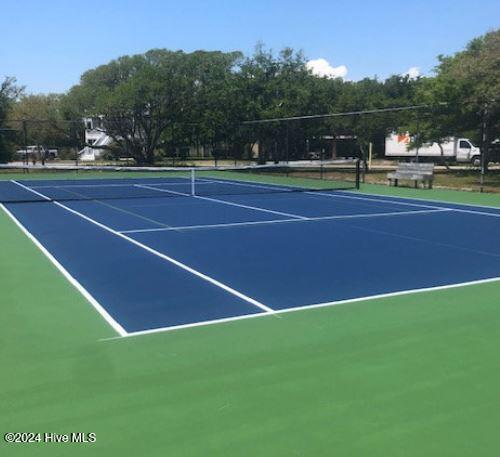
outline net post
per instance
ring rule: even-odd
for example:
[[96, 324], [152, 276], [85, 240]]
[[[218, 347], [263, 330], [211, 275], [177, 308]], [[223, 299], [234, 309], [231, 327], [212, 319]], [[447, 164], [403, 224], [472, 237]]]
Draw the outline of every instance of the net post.
[[356, 161], [356, 175], [355, 179], [356, 183], [356, 189], [359, 190], [360, 188], [360, 160], [359, 157]]
[[320, 179], [324, 180], [324, 163], [325, 149], [323, 148], [321, 149], [320, 164]]
[[191, 188], [191, 196], [195, 196], [196, 195], [195, 182], [195, 170], [193, 169], [190, 170]]

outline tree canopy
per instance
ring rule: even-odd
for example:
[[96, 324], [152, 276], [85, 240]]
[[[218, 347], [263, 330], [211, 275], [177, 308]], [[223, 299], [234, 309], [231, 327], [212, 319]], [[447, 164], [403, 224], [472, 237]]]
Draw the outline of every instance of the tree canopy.
[[15, 102], [23, 91], [23, 88], [17, 85], [15, 78], [7, 77], [0, 83], [0, 162], [5, 162], [9, 160], [13, 151], [14, 137], [15, 132], [10, 130], [12, 128], [9, 124], [8, 119], [9, 114]]
[[500, 138], [500, 112], [499, 108], [500, 84], [500, 30], [495, 30], [471, 41], [464, 50], [451, 56], [438, 56], [439, 63], [435, 70], [435, 76], [422, 79], [417, 95], [418, 100], [433, 106], [433, 115], [423, 119], [421, 126], [423, 140], [440, 142], [450, 136], [467, 135], [479, 143], [480, 138], [480, 128], [485, 112], [488, 116], [489, 138]]
[[98, 116], [102, 123], [101, 127], [125, 152], [140, 164], [154, 162], [156, 150], [161, 142], [168, 141], [172, 135], [184, 136], [191, 132], [190, 125], [197, 124], [197, 130], [208, 139], [215, 139], [233, 117], [232, 106], [235, 100], [231, 93], [233, 75], [232, 68], [240, 57], [240, 53], [204, 52], [188, 53], [156, 49], [141, 55], [125, 56], [87, 72], [82, 76], [80, 84], [71, 89], [64, 102], [68, 112], [82, 116]]
[[[84, 73], [79, 83], [65, 95], [25, 96], [12, 106], [16, 97], [13, 81], [7, 79], [0, 95], [0, 122], [8, 117], [28, 119], [43, 118], [50, 121], [38, 129], [36, 141], [43, 143], [74, 142], [75, 132], [63, 132], [56, 127], [65, 121], [90, 117], [99, 119], [101, 130], [112, 137], [122, 154], [134, 158], [138, 164], [153, 164], [158, 157], [174, 154], [180, 146], [207, 145], [215, 155], [219, 149], [231, 147], [234, 153], [242, 154], [244, 144], [258, 144], [263, 156], [275, 154], [282, 157], [285, 150], [290, 159], [302, 152], [311, 138], [344, 135], [355, 137], [362, 148], [371, 141], [383, 139], [389, 130], [406, 129], [413, 133], [420, 131], [419, 141], [441, 141], [451, 135], [467, 135], [477, 142], [484, 113], [488, 115], [491, 138], [499, 138], [498, 94], [500, 89], [500, 31], [496, 30], [471, 41], [464, 50], [451, 56], [440, 56], [434, 76], [414, 78], [395, 74], [384, 80], [370, 78], [354, 81], [317, 76], [309, 69], [304, 55], [288, 47], [276, 53], [259, 44], [252, 55], [246, 56], [239, 52], [202, 51], [188, 52], [154, 49], [142, 54], [121, 57]], [[274, 122], [241, 127], [244, 120], [278, 118], [416, 105], [431, 107], [420, 112], [390, 113], [308, 121]]]
[[62, 96], [58, 94], [45, 94], [34, 95], [22, 95], [18, 100], [17, 103], [13, 104], [8, 114], [9, 124], [14, 127], [21, 129], [24, 123], [26, 127], [27, 136], [26, 141], [30, 144], [42, 146], [48, 148], [59, 147], [79, 146], [79, 139], [74, 136], [79, 133], [75, 130], [79, 128], [78, 123], [66, 120], [61, 108], [61, 102]]

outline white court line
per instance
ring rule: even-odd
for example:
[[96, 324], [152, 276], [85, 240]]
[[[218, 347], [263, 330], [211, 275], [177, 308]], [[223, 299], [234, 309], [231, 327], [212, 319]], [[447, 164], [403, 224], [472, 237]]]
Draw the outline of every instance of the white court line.
[[[50, 189], [55, 188], [59, 189], [72, 188], [93, 188], [100, 187], [98, 188], [113, 187], [133, 187], [141, 185], [145, 185], [153, 187], [156, 186], [189, 186], [192, 184], [186, 180], [187, 181], [181, 182], [170, 182], [154, 183], [133, 183], [135, 182], [116, 184], [84, 184], [58, 185], [54, 184], [50, 185], [34, 185], [30, 187], [33, 189]], [[205, 182], [202, 184], [214, 184], [209, 182]], [[156, 179], [162, 179], [160, 178], [153, 178]]]
[[3, 210], [10, 218], [21, 230], [40, 250], [49, 260], [62, 274], [84, 297], [96, 310], [113, 329], [122, 337], [128, 334], [123, 327], [111, 317], [111, 316], [99, 303], [59, 262], [37, 239], [34, 235], [30, 233], [24, 225], [1, 203], [0, 206]]
[[[137, 336], [168, 331], [185, 329], [189, 328], [206, 326], [215, 324], [219, 324], [229, 322], [257, 317], [268, 316], [272, 314], [265, 312], [257, 312], [259, 313], [241, 315], [232, 317], [203, 321], [192, 323], [187, 324], [183, 324], [167, 327], [163, 327], [141, 331], [131, 332], [123, 336]], [[98, 341], [108, 341], [118, 339], [124, 339], [120, 336], [118, 337], [113, 337], [103, 338]]]
[[[274, 311], [273, 315], [279, 315], [289, 313], [305, 311], [313, 309], [323, 308], [379, 299], [429, 292], [451, 289], [500, 281], [500, 277], [494, 277], [485, 279], [445, 285], [399, 291], [387, 293], [342, 300], [306, 305], [278, 310]], [[157, 328], [133, 332], [129, 332], [125, 337], [126, 338], [166, 332], [177, 330], [225, 323], [247, 319], [263, 317], [269, 315], [268, 313], [259, 313], [257, 314], [250, 314], [237, 316], [226, 318], [168, 327]], [[100, 341], [120, 340], [124, 337], [102, 338]]]
[[128, 186], [129, 188], [133, 184], [95, 184], [91, 185], [87, 184], [75, 185], [63, 185], [53, 184], [49, 185], [46, 185], [32, 185], [30, 189], [51, 189], [55, 188], [59, 189], [72, 188], [84, 188], [107, 187], [124, 187]]
[[[500, 210], [500, 207], [463, 203], [459, 203], [442, 200], [432, 200], [415, 197], [397, 196], [391, 196], [376, 194], [372, 194], [356, 191], [344, 189], [338, 189], [337, 191], [351, 194], [375, 197], [382, 197], [421, 201], [430, 203], [449, 204], [461, 206]], [[276, 190], [282, 187], [302, 189], [300, 186], [296, 186], [284, 184], [268, 185], [261, 181], [250, 181], [248, 184], [243, 182], [232, 182], [229, 180], [225, 180], [219, 181], [215, 180], [211, 182], [263, 188]], [[392, 200], [386, 200], [379, 198], [374, 199], [365, 199], [369, 201], [378, 201], [406, 205], [445, 209], [451, 209], [455, 211], [461, 211], [468, 212], [465, 210], [457, 210], [456, 208], [452, 208], [417, 204], [405, 203]], [[315, 195], [321, 195], [342, 197], [349, 198], [356, 198], [356, 197], [337, 194], [328, 194], [324, 193], [329, 189], [325, 189], [323, 193], [321, 190], [308, 192], [304, 190], [304, 193]], [[491, 213], [471, 211], [473, 213], [488, 215], [492, 215]], [[208, 178], [203, 179], [208, 182]], [[359, 200], [364, 198], [358, 197]]]
[[380, 194], [373, 194], [356, 191], [342, 190], [342, 192], [351, 193], [358, 195], [362, 195], [376, 197], [399, 198], [397, 199], [412, 200], [421, 201], [431, 203], [435, 202], [438, 203], [452, 204], [455, 205], [469, 207], [474, 207], [488, 209], [492, 209], [500, 211], [500, 207], [491, 206], [465, 203], [460, 203], [442, 200], [433, 200], [425, 199], [417, 197], [397, 196], [384, 195]]
[[21, 183], [15, 180], [11, 180], [11, 182], [17, 185], [30, 192], [34, 193], [34, 194], [39, 196], [45, 200], [47, 201], [51, 201], [51, 199], [45, 195], [29, 187], [28, 187]]
[[454, 211], [451, 209], [435, 209], [433, 210], [426, 210], [404, 211], [384, 213], [359, 214], [351, 215], [326, 216], [320, 217], [312, 217], [301, 219], [282, 219], [266, 221], [256, 221], [229, 223], [212, 224], [200, 225], [182, 226], [159, 228], [141, 229], [125, 230], [119, 232], [125, 234], [142, 233], [168, 231], [177, 231], [197, 229], [206, 229], [232, 227], [242, 226], [269, 225], [283, 223], [312, 222], [316, 221], [345, 219], [364, 218], [386, 217], [408, 215], [437, 213], [441, 212]]
[[[370, 199], [362, 197], [338, 194], [331, 194], [319, 191], [304, 191], [304, 193], [312, 195], [320, 195], [332, 197], [357, 199], [374, 202], [391, 203], [409, 206], [432, 208], [452, 210], [456, 212], [475, 214], [493, 217], [500, 217], [500, 214], [491, 213], [469, 210], [445, 207], [434, 205], [425, 205], [417, 203], [408, 203], [378, 198], [374, 198]], [[213, 180], [213, 182], [220, 183], [253, 187], [272, 189], [279, 189], [279, 184], [275, 187], [256, 184], [250, 183], [252, 184], [241, 183], [226, 181], [221, 181]], [[411, 199], [411, 197], [395, 197], [392, 198], [404, 198]], [[363, 194], [361, 195], [376, 196], [372, 194]], [[456, 204], [451, 202], [443, 202], [441, 203]], [[431, 203], [433, 201], [425, 200], [421, 200]], [[287, 186], [290, 188], [294, 188], [296, 186]], [[476, 206], [474, 205], [462, 205], [463, 206]], [[495, 207], [491, 207], [492, 209], [496, 209]], [[343, 192], [350, 192], [346, 190]], [[299, 186], [297, 189], [301, 189]], [[489, 206], [484, 208], [490, 208]]]
[[284, 184], [267, 184], [262, 182], [256, 181], [238, 181], [227, 179], [229, 180], [220, 180], [208, 178], [198, 178], [198, 182], [213, 183], [234, 185], [237, 186], [252, 187], [278, 191], [278, 192], [282, 189], [286, 192], [287, 190], [292, 189], [302, 189], [296, 186]]
[[[108, 232], [113, 234], [158, 257], [163, 259], [192, 274], [200, 278], [253, 305], [269, 313], [274, 313], [273, 309], [219, 281], [205, 274], [200, 272], [177, 260], [158, 251], [123, 234], [65, 205], [54, 200], [53, 204], [103, 229]], [[31, 191], [41, 196], [44, 195], [32, 190]], [[20, 185], [28, 190], [31, 190], [23, 185]]]
[[187, 197], [192, 196], [188, 193], [178, 192], [177, 191], [162, 189], [158, 189], [154, 187], [144, 184], [135, 184], [132, 186], [149, 190], [155, 190], [153, 191], [158, 192], [176, 195]]
[[[356, 302], [409, 294], [460, 287], [491, 282], [499, 281], [500, 277], [486, 279], [426, 288], [408, 290], [344, 300], [308, 305], [280, 310], [272, 310], [270, 307], [268, 312], [234, 317], [177, 326], [160, 328], [136, 332], [131, 332], [123, 336], [137, 336], [154, 333], [164, 332], [181, 328], [185, 328], [220, 323], [272, 314], [274, 315], [323, 307], [327, 307]], [[170, 261], [182, 268], [192, 270], [191, 268], [152, 249], [100, 223], [57, 202], [53, 203], [112, 233], [144, 249]], [[16, 182], [12, 181], [47, 200], [51, 199]], [[429, 208], [446, 210], [455, 210], [452, 208], [442, 208], [434, 206], [429, 206]], [[38, 244], [37, 239], [32, 240]], [[422, 205], [410, 205], [411, 206], [424, 206]], [[372, 199], [365, 199], [371, 201], [375, 201]], [[328, 196], [331, 194], [323, 194]], [[205, 276], [201, 273], [198, 274]], [[388, 202], [396, 203], [391, 201]]]
[[[393, 200], [384, 200], [383, 197], [418, 201], [431, 203], [446, 204], [450, 204], [460, 206], [500, 210], [500, 207], [464, 203], [460, 203], [442, 200], [430, 200], [417, 197], [397, 196], [393, 196], [378, 194], [371, 194], [356, 191], [354, 195], [361, 195], [379, 198], [365, 199], [371, 201], [377, 201], [416, 206], [439, 208], [438, 206], [425, 205], [400, 202]], [[208, 178], [198, 178], [198, 184], [214, 184], [219, 183], [253, 187], [276, 190], [280, 188], [281, 184], [269, 185], [258, 181], [242, 182], [238, 182], [227, 180], [211, 180]], [[133, 184], [104, 184], [100, 185], [74, 185], [60, 186], [48, 185], [32, 186], [32, 189], [74, 187], [117, 187], [135, 185]], [[354, 196], [337, 194], [329, 194], [319, 191], [305, 193], [320, 195], [324, 195], [348, 198], [355, 198]], [[183, 183], [148, 183], [149, 186], [176, 185], [185, 185], [189, 183], [181, 182]], [[469, 212], [491, 216], [498, 217], [496, 213], [491, 213], [469, 210]], [[354, 193], [354, 191], [342, 190], [342, 192], [350, 193]], [[447, 208], [457, 211], [463, 211], [467, 212], [467, 210], [460, 210], [453, 208]], [[287, 188], [295, 188], [295, 186], [287, 186], [284, 184]], [[363, 199], [361, 196], [356, 198]]]
[[195, 195], [190, 195], [168, 190], [160, 189], [153, 188], [146, 185], [139, 185], [138, 183], [137, 187], [139, 187], [157, 191], [157, 192], [172, 193], [181, 195], [186, 196], [191, 196], [198, 199], [210, 201], [221, 204], [238, 207], [251, 210], [274, 214], [282, 216], [291, 217], [298, 219], [307, 219], [307, 217], [268, 209], [264, 208], [251, 206], [212, 198]]
[[261, 225], [281, 223], [288, 222], [304, 222], [304, 219], [275, 219], [277, 220], [263, 221], [254, 221], [231, 223], [210, 224], [204, 225], [178, 226], [180, 227], [162, 228], [140, 229], [124, 230], [119, 232], [125, 234], [142, 233], [154, 232], [171, 231], [176, 231], [194, 229], [213, 228], [217, 228], [241, 226], [246, 226]]
[[435, 209], [445, 210], [452, 209], [454, 208], [443, 207], [435, 205], [427, 205], [416, 203], [415, 204], [382, 199], [377, 199], [362, 197], [351, 195], [346, 195], [334, 193], [329, 193], [318, 191], [307, 191], [306, 194], [323, 196], [333, 198], [342, 198], [358, 200], [373, 202], [388, 203], [392, 203], [398, 205], [405, 206], [420, 207], [430, 209], [434, 208]]
[[[430, 208], [443, 209], [450, 210], [456, 212], [495, 217], [500, 217], [500, 213], [492, 213], [479, 211], [460, 209], [456, 208], [444, 207], [436, 205], [425, 205], [418, 203], [410, 203], [384, 199], [385, 198], [370, 198], [355, 196], [353, 195], [331, 194], [323, 192], [305, 192], [308, 194], [325, 196], [333, 198], [343, 198], [361, 200], [373, 202], [390, 203], [398, 205], [419, 207]], [[455, 204], [451, 202], [447, 202], [450, 204]], [[367, 195], [373, 196], [370, 194], [362, 194]], [[493, 206], [492, 209], [496, 209]], [[396, 198], [401, 198], [399, 197], [393, 197]]]
[[[131, 212], [115, 206], [111, 205], [99, 200], [94, 201], [105, 206], [124, 213], [147, 221], [162, 226], [162, 228], [166, 228], [170, 226], [168, 226], [159, 222], [141, 215]], [[23, 188], [28, 191], [33, 193], [41, 197], [45, 200], [51, 202], [51, 199], [45, 195], [35, 190], [30, 188], [15, 180], [11, 180], [11, 182]], [[77, 195], [79, 195], [74, 192], [68, 191]]]
[[156, 256], [161, 258], [194, 275], [200, 278], [253, 305], [269, 313], [274, 313], [274, 310], [269, 307], [250, 297], [205, 274], [200, 272], [177, 260], [158, 251], [123, 234], [81, 213], [58, 202], [54, 202], [54, 204], [111, 233], [139, 247]]
[[255, 210], [268, 213], [289, 217], [295, 218], [299, 220], [307, 220], [308, 217], [295, 214], [287, 213], [279, 211], [272, 210], [260, 207], [251, 206], [222, 200], [207, 197], [199, 196], [195, 195], [196, 198], [214, 202], [223, 204], [231, 206], [239, 207], [247, 209]]

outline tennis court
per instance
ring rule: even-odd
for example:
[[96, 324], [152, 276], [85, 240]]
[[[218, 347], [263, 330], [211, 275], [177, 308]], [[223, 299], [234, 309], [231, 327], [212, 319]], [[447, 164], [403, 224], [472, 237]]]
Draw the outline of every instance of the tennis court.
[[316, 190], [297, 186], [291, 177], [264, 181], [262, 177], [241, 179], [226, 171], [218, 179], [204, 174], [195, 182], [190, 169], [181, 176], [156, 177], [142, 176], [75, 180], [56, 177], [32, 179], [28, 176], [0, 182], [0, 195], [3, 209], [81, 292], [119, 336], [137, 336], [150, 333], [259, 317], [276, 318], [287, 312], [352, 303], [362, 300], [496, 281], [500, 276], [500, 209], [397, 197], [371, 195], [325, 186]]

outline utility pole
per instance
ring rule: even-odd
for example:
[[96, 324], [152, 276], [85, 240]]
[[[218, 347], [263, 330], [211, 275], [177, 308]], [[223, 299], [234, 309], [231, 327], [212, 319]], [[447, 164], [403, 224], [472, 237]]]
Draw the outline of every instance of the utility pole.
[[84, 149], [85, 145], [85, 143], [86, 137], [85, 139], [86, 126], [84, 122], [83, 125], [81, 129], [76, 124], [76, 137], [78, 142], [77, 147], [77, 149], [75, 157], [75, 166], [78, 167], [79, 163], [79, 152], [80, 148]]
[[486, 169], [486, 158], [488, 147], [488, 124], [487, 120], [488, 114], [488, 105], [486, 102], [483, 109], [482, 124], [482, 133], [481, 156], [481, 161], [480, 184], [480, 192], [482, 193], [484, 190], [484, 180]]
[[287, 166], [289, 163], [289, 121], [286, 121], [286, 160]]
[[417, 110], [416, 117], [416, 159], [416, 163], [419, 163], [419, 156], [420, 138], [420, 132], [419, 117], [418, 112]]
[[28, 165], [29, 163], [28, 153], [27, 146], [27, 122], [24, 118], [22, 121], [23, 138], [24, 148], [24, 160], [25, 164]]

